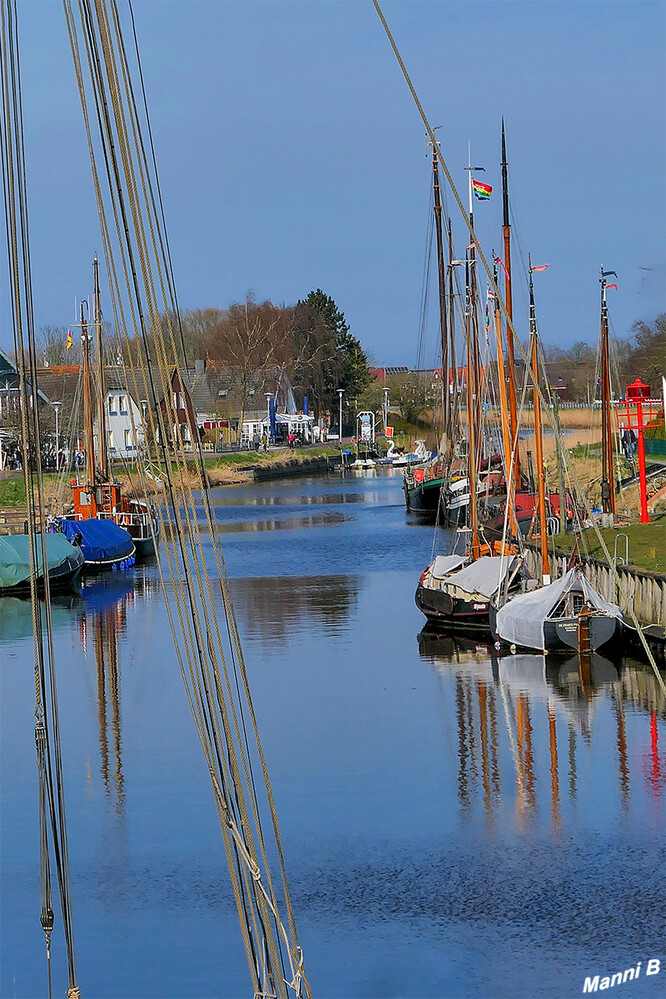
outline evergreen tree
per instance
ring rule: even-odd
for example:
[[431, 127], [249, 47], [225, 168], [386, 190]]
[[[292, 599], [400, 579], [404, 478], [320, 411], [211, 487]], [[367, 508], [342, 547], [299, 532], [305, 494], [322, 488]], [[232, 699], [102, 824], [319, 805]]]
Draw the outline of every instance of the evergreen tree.
[[338, 308], [334, 300], [320, 289], [310, 292], [306, 299], [297, 304], [301, 325], [309, 325], [312, 330], [318, 329], [317, 342], [321, 344], [322, 337], [328, 341], [330, 362], [317, 375], [316, 395], [322, 408], [334, 409], [337, 401], [337, 390], [343, 388], [348, 400], [358, 399], [371, 381], [367, 357], [358, 339], [352, 335], [344, 315]]

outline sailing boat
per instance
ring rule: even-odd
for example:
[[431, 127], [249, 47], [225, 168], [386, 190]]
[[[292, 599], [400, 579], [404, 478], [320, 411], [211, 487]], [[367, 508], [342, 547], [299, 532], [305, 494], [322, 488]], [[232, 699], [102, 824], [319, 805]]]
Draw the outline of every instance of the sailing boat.
[[[114, 503], [116, 487], [96, 468], [90, 384], [90, 336], [84, 310], [88, 303], [82, 302], [80, 308], [80, 320], [83, 363], [82, 367], [86, 463], [84, 472], [72, 480], [73, 509], [71, 513], [52, 518], [49, 527], [50, 533], [61, 533], [74, 545], [80, 548], [83, 554], [85, 567], [96, 569], [126, 567], [134, 563], [135, 546], [128, 530], [116, 523], [114, 512], [109, 512], [109, 505]], [[102, 444], [101, 453], [105, 456], [105, 448]], [[95, 318], [100, 318], [96, 307]]]
[[599, 649], [621, 633], [623, 626], [623, 615], [618, 606], [604, 600], [585, 577], [580, 566], [574, 566], [559, 579], [551, 584], [546, 522], [546, 500], [541, 419], [541, 403], [538, 385], [538, 335], [535, 310], [532, 262], [529, 258], [529, 268], [531, 364], [534, 383], [534, 407], [538, 490], [537, 497], [542, 586], [529, 592], [517, 593], [498, 608], [491, 601], [490, 612], [491, 627], [499, 649], [502, 644], [539, 651], [568, 651], [572, 649], [589, 653]]
[[[468, 377], [467, 394], [467, 413], [469, 433], [468, 459], [470, 542], [469, 553], [465, 556], [455, 555], [439, 556], [425, 569], [420, 578], [415, 597], [417, 605], [431, 624], [488, 632], [490, 628], [490, 603], [502, 590], [511, 593], [518, 592], [526, 585], [527, 573], [522, 560], [512, 546], [499, 541], [492, 546], [480, 540], [477, 497], [476, 439], [478, 423], [474, 412], [475, 400], [476, 368], [473, 362], [473, 329], [471, 309], [471, 284], [468, 269], [465, 317]], [[501, 371], [503, 367], [500, 324], [496, 323], [498, 335], [498, 361]], [[503, 411], [502, 423], [505, 428], [505, 449], [508, 445], [507, 417]], [[506, 406], [506, 395], [502, 392], [500, 397], [503, 410]]]
[[104, 376], [101, 343], [101, 315], [99, 291], [99, 266], [96, 257], [93, 262], [94, 278], [94, 307], [93, 324], [97, 333], [97, 352], [98, 370], [97, 407], [98, 452], [95, 448], [90, 386], [89, 336], [82, 305], [81, 318], [83, 353], [83, 392], [86, 427], [86, 474], [81, 482], [78, 476], [72, 485], [73, 513], [70, 518], [77, 522], [93, 520], [110, 522], [129, 535], [132, 543], [132, 551], [126, 557], [154, 555], [159, 535], [159, 522], [156, 510], [140, 499], [124, 495], [119, 482], [111, 478], [108, 457], [105, 412]]

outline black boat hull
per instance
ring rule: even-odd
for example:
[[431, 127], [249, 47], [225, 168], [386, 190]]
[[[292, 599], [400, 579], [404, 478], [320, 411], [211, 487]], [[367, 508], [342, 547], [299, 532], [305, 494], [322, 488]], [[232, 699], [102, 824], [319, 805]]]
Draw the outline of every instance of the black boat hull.
[[429, 622], [438, 626], [448, 628], [486, 634], [490, 632], [489, 609], [489, 603], [474, 599], [467, 600], [453, 596], [445, 591], [431, 589], [419, 584], [416, 591], [415, 598], [416, 606], [425, 616]]

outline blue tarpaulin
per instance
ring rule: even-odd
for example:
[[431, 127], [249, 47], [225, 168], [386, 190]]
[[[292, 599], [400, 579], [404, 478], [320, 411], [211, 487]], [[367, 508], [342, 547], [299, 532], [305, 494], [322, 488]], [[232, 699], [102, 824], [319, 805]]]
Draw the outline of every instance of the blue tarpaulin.
[[57, 530], [61, 531], [69, 541], [80, 546], [87, 565], [100, 565], [118, 563], [134, 554], [134, 544], [128, 532], [109, 519], [101, 520], [94, 519], [78, 520], [70, 520], [66, 518], [56, 518]]

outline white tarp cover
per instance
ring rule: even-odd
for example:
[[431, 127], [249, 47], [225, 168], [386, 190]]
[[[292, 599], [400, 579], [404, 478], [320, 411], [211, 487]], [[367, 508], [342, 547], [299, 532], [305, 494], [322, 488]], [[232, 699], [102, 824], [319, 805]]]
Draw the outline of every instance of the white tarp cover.
[[483, 556], [458, 572], [448, 576], [447, 583], [471, 594], [479, 594], [489, 599], [495, 592], [508, 573], [514, 562], [512, 557], [501, 557]]
[[592, 586], [578, 568], [573, 568], [564, 575], [550, 584], [530, 592], [518, 594], [504, 605], [497, 613], [496, 622], [497, 637], [511, 644], [540, 650], [544, 649], [544, 623], [561, 599], [571, 590], [581, 592], [586, 600], [593, 608], [618, 618], [622, 618], [622, 613], [617, 605], [606, 602]]
[[458, 554], [452, 554], [447, 556], [438, 555], [430, 567], [431, 574], [434, 578], [441, 579], [447, 574], [460, 567], [466, 561], [466, 557]]

